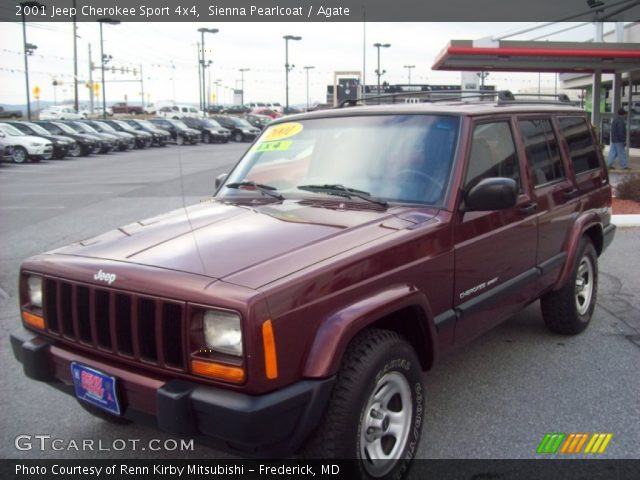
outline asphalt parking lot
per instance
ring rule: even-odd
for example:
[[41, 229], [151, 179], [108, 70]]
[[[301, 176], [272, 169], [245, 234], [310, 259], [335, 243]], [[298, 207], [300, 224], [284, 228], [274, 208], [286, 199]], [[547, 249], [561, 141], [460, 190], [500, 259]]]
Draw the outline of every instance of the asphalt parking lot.
[[[536, 304], [461, 350], [451, 354], [426, 375], [427, 399], [426, 424], [418, 456], [426, 458], [536, 458], [536, 448], [547, 432], [610, 432], [614, 436], [604, 456], [608, 458], [637, 458], [640, 441], [640, 295], [638, 288], [640, 277], [640, 229], [619, 229], [612, 247], [600, 258], [599, 303], [589, 330], [576, 337], [563, 337], [547, 333]], [[26, 379], [10, 351], [9, 334], [19, 323], [17, 297], [17, 275], [20, 263], [25, 257], [199, 200], [212, 193], [215, 176], [230, 169], [248, 145], [232, 144], [159, 148], [27, 165], [4, 164], [0, 169], [0, 364], [4, 367], [0, 376], [0, 456], [4, 458], [225, 458], [229, 455], [196, 444], [194, 451], [109, 450], [79, 452], [75, 450], [17, 450], [14, 443], [17, 436], [43, 434], [66, 441], [102, 440], [104, 446], [111, 446], [116, 439], [139, 439], [141, 448], [151, 439], [170, 439], [159, 431], [139, 425], [114, 426], [95, 419], [78, 407], [76, 401], [42, 384]]]

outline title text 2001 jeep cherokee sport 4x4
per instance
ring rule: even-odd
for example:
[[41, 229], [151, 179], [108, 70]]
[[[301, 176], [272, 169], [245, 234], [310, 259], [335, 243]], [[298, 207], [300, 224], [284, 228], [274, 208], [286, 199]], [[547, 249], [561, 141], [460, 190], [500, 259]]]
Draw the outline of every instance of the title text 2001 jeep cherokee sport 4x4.
[[540, 298], [544, 321], [553, 332], [576, 335], [587, 327], [595, 307], [599, 256], [612, 241], [615, 227], [610, 222], [611, 190], [599, 147], [584, 112], [566, 105], [500, 101], [446, 102], [344, 108], [289, 117], [269, 126], [220, 185], [212, 200], [131, 225], [24, 261], [20, 275], [20, 297], [23, 327], [12, 335], [13, 348], [27, 375], [78, 397], [82, 407], [116, 422], [148, 415], [166, 432], [214, 437], [237, 451], [280, 456], [304, 447], [308, 455], [332, 458], [359, 458], [360, 475], [377, 478], [402, 475], [416, 451], [427, 401], [422, 375], [445, 350], [468, 341]]

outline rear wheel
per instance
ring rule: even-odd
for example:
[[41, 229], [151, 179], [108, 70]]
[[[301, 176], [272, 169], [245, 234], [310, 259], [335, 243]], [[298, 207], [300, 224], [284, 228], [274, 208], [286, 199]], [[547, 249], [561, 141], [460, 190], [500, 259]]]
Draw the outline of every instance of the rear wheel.
[[312, 458], [345, 459], [353, 458], [359, 460], [352, 475], [361, 478], [401, 478], [407, 471], [416, 452], [423, 423], [424, 405], [424, 390], [420, 363], [411, 345], [396, 333], [386, 330], [371, 329], [363, 332], [352, 341], [346, 353], [323, 420], [320, 426], [305, 448], [305, 455]]
[[79, 157], [82, 153], [82, 149], [80, 145], [76, 143], [71, 147], [68, 151], [69, 156], [74, 158]]
[[598, 274], [597, 253], [591, 241], [583, 236], [578, 249], [577, 260], [574, 266], [570, 279], [564, 287], [559, 290], [547, 293], [541, 299], [541, 308], [545, 324], [552, 332], [567, 335], [574, 335], [580, 333], [586, 329], [591, 319], [596, 303], [598, 280]]
[[25, 163], [28, 159], [28, 154], [25, 148], [20, 146], [15, 146], [17, 147], [14, 147], [13, 157], [13, 162], [18, 164]]
[[206, 133], [203, 133], [202, 139], [203, 143], [204, 143], [208, 144], [211, 143], [211, 136], [210, 134], [205, 132]]
[[237, 132], [234, 137], [234, 140], [237, 142], [241, 142], [243, 141], [243, 137], [242, 133], [238, 132]]
[[183, 136], [182, 135], [178, 135], [176, 138], [176, 144], [179, 145], [184, 145], [185, 141]]

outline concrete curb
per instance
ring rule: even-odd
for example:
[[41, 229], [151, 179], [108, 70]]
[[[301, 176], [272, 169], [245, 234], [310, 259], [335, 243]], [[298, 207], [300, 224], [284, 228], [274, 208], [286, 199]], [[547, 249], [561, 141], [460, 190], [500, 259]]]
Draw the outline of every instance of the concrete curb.
[[640, 227], [640, 214], [622, 214], [618, 215], [612, 215], [611, 222], [618, 227]]

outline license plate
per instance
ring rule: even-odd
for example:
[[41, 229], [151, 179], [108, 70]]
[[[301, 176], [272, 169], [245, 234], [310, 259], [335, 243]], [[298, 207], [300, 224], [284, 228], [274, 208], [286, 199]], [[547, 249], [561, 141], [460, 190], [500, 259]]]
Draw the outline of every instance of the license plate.
[[76, 397], [115, 415], [120, 415], [120, 407], [116, 390], [116, 378], [105, 374], [89, 367], [73, 362], [71, 364], [71, 371]]

